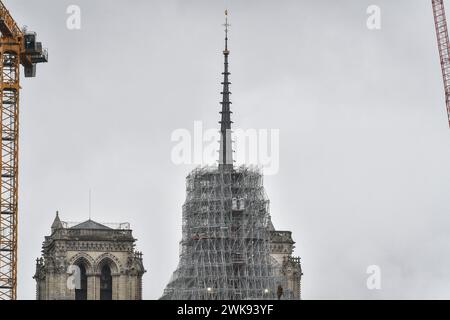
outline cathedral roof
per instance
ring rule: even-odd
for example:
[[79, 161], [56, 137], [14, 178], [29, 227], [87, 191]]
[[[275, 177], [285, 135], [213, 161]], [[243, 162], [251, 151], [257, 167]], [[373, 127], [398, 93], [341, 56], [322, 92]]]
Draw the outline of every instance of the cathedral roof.
[[82, 229], [101, 230], [113, 230], [111, 228], [99, 223], [90, 219], [86, 221], [72, 227], [69, 229]]

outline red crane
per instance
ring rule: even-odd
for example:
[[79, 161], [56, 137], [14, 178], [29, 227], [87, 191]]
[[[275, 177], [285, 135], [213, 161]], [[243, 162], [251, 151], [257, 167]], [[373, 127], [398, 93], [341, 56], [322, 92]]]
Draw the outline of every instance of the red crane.
[[448, 117], [449, 127], [450, 125], [450, 46], [447, 23], [444, 5], [444, 0], [432, 0], [432, 5], [433, 9], [436, 32], [441, 65], [444, 85], [445, 93], [445, 98]]

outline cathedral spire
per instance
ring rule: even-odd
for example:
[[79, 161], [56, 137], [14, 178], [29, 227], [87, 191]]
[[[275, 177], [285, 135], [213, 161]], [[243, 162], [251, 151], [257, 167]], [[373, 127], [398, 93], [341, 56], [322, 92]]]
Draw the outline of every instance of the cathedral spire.
[[225, 77], [222, 83], [223, 87], [222, 93], [222, 99], [221, 106], [222, 104], [221, 117], [221, 121], [219, 122], [221, 125], [220, 134], [219, 169], [233, 169], [233, 164], [231, 132], [231, 123], [232, 125], [231, 117], [230, 104], [231, 106], [230, 98], [231, 92], [230, 94], [229, 87], [230, 83], [229, 80], [228, 57], [230, 52], [228, 49], [228, 27], [230, 26], [228, 23], [228, 12], [226, 9], [225, 14], [225, 48], [223, 52], [224, 58], [224, 72], [221, 74]]

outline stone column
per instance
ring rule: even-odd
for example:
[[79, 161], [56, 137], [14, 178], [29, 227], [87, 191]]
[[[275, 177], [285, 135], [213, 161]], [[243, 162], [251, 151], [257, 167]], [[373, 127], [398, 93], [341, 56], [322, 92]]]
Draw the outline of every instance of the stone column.
[[100, 281], [100, 277], [96, 274], [91, 273], [87, 273], [87, 300], [98, 300], [100, 295], [100, 287], [99, 285]]
[[121, 300], [120, 293], [120, 274], [118, 273], [112, 273], [112, 300]]
[[45, 278], [45, 291], [41, 293], [41, 299], [44, 300], [49, 300], [49, 296], [50, 286], [49, 287], [50, 281], [51, 273], [47, 273], [46, 277]]
[[66, 299], [66, 275], [58, 272], [53, 272], [50, 277], [49, 290], [49, 300], [62, 300]]

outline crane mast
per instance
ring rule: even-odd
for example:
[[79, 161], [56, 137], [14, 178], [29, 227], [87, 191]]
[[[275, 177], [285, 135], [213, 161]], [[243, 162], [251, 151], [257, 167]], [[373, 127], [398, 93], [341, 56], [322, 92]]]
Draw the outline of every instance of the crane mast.
[[36, 33], [23, 31], [18, 26], [3, 3], [0, 0], [0, 128], [1, 141], [0, 156], [0, 290], [0, 300], [15, 300], [17, 296], [17, 259], [18, 237], [18, 183], [19, 139], [19, 103], [20, 81], [20, 64], [24, 67], [26, 77], [34, 77], [36, 72], [36, 64], [48, 61], [47, 52], [42, 47], [41, 43], [36, 41]]
[[450, 127], [450, 54], [449, 39], [447, 23], [444, 4], [444, 0], [432, 0], [432, 5], [433, 9], [435, 26], [440, 57], [441, 66], [444, 85], [445, 93], [445, 99], [447, 111], [449, 125]]

